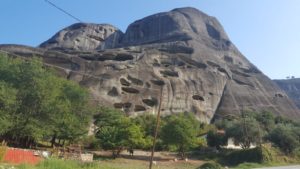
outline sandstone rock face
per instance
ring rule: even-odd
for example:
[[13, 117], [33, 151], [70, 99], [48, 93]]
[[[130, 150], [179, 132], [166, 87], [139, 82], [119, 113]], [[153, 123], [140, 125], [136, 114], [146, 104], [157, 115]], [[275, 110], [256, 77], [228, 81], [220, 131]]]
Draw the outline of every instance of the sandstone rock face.
[[118, 29], [111, 25], [105, 24], [94, 24], [80, 23], [76, 23], [62, 30], [57, 33], [51, 38], [45, 42], [40, 45], [40, 47], [51, 49], [60, 48], [65, 49], [69, 49], [82, 51], [86, 51], [98, 49], [111, 48], [116, 47], [119, 42], [120, 38], [121, 38], [123, 33]]
[[[292, 79], [278, 80], [274, 80], [274, 81], [282, 90], [286, 92], [289, 97], [294, 101], [298, 108], [300, 108], [300, 78], [294, 78]], [[281, 97], [282, 96], [278, 94], [277, 97]]]
[[[100, 32], [96, 37], [102, 37], [102, 41], [93, 40], [83, 41], [90, 34], [88, 27], [96, 29], [97, 25], [93, 24], [86, 24], [82, 27], [72, 26], [61, 31], [49, 40], [41, 44], [39, 48], [9, 45], [1, 45], [0, 49], [27, 57], [33, 55], [42, 57], [46, 63], [65, 68], [64, 70], [57, 68], [62, 76], [75, 81], [88, 88], [91, 92], [92, 100], [104, 105], [109, 105], [122, 110], [131, 116], [146, 112], [155, 113], [158, 106], [160, 90], [163, 86], [162, 115], [187, 111], [195, 113], [199, 120], [209, 122], [214, 117], [218, 118], [229, 114], [240, 113], [243, 109], [247, 109], [259, 111], [266, 110], [289, 117], [299, 117], [299, 110], [283, 91], [244, 57], [231, 42], [219, 22], [213, 17], [207, 15], [193, 8], [180, 8], [174, 10], [149, 16], [130, 24], [125, 33], [120, 32], [117, 28], [113, 29], [115, 33], [104, 35]], [[82, 41], [76, 42], [77, 37]]]

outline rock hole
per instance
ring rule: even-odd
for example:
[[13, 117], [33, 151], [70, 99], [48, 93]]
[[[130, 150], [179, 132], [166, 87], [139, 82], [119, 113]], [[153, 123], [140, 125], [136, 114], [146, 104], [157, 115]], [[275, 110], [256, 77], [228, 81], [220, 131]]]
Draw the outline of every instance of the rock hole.
[[151, 86], [152, 85], [148, 82], [144, 83], [146, 84], [146, 88], [150, 88]]
[[191, 97], [195, 100], [204, 101], [204, 98], [202, 96], [198, 95], [194, 95]]
[[158, 63], [153, 63], [152, 65], [155, 67], [160, 67], [160, 64]]
[[119, 61], [133, 60], [135, 58], [131, 55], [127, 54], [118, 54], [115, 58], [114, 60]]
[[162, 73], [160, 74], [167, 76], [175, 77], [179, 77], [179, 76], [178, 72], [170, 70], [164, 70], [159, 72]]
[[129, 80], [136, 85], [144, 86], [142, 85], [144, 84], [142, 80], [135, 78], [129, 75], [128, 76], [128, 80]]
[[121, 84], [125, 86], [130, 86], [130, 81], [129, 83], [126, 79], [122, 78], [121, 77], [120, 82]]
[[230, 79], [230, 76], [226, 70], [226, 69], [220, 67], [219, 69], [218, 67], [218, 71], [219, 71], [226, 74]]
[[122, 108], [126, 108], [127, 109], [131, 107], [132, 105], [132, 103], [127, 102], [125, 103], [114, 103], [114, 107], [117, 108], [121, 109]]
[[128, 102], [124, 102], [126, 103], [123, 103], [124, 108], [128, 108], [127, 109], [131, 107], [132, 105], [132, 103]]
[[112, 87], [112, 88], [107, 94], [110, 96], [115, 97], [119, 95], [118, 91], [116, 87]]
[[161, 86], [165, 85], [165, 82], [161, 80], [151, 80], [152, 83], [156, 85]]
[[153, 98], [149, 99], [142, 99], [143, 103], [144, 103], [149, 106], [152, 107], [156, 105], [157, 105], [158, 102], [156, 98]]
[[216, 40], [220, 40], [221, 38], [220, 32], [216, 29], [214, 28], [215, 27], [209, 24], [206, 24], [206, 28], [209, 36], [214, 39]]
[[134, 111], [136, 112], [141, 111], [145, 111], [146, 109], [144, 106], [140, 105], [135, 105]]
[[128, 93], [138, 94], [139, 92], [140, 91], [134, 88], [126, 87], [122, 87], [122, 90]]
[[224, 58], [225, 61], [229, 63], [233, 63], [233, 58], [229, 56], [225, 55]]
[[220, 65], [216, 64], [216, 63], [211, 61], [207, 61], [207, 64], [213, 67], [221, 68], [220, 67]]

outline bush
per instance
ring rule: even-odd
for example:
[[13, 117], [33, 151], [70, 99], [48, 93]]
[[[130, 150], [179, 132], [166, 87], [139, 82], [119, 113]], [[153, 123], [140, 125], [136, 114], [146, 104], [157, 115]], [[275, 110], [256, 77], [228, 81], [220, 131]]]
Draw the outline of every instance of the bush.
[[200, 166], [198, 169], [222, 169], [223, 167], [219, 164], [215, 162], [208, 162], [210, 163], [206, 163]]
[[263, 160], [261, 152], [259, 148], [253, 148], [255, 149], [238, 150], [232, 152], [225, 157], [225, 160], [228, 165], [237, 165], [241, 163], [249, 162], [254, 163], [261, 163]]
[[224, 162], [228, 165], [237, 165], [243, 163], [257, 163], [270, 162], [274, 161], [275, 155], [274, 151], [270, 148], [264, 146], [260, 147], [262, 148], [258, 147], [251, 149], [249, 149], [237, 150], [230, 153], [225, 157], [224, 158]]
[[289, 154], [299, 146], [298, 136], [296, 130], [298, 130], [298, 128], [296, 129], [293, 128], [293, 126], [287, 125], [278, 125], [276, 128], [271, 131], [267, 137], [269, 141], [280, 148], [284, 153]]

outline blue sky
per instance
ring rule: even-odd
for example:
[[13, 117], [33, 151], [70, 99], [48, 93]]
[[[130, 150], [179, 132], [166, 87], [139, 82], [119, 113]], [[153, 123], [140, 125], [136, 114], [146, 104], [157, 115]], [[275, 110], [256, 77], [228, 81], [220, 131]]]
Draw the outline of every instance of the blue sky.
[[[174, 8], [190, 6], [197, 8], [211, 16], [215, 16], [221, 23], [232, 41], [247, 58], [272, 79], [284, 78], [292, 75], [296, 77], [300, 77], [300, 0], [105, 0], [50, 0], [85, 22], [102, 23], [109, 23], [114, 25], [124, 31], [130, 23], [136, 20], [155, 13], [170, 10]], [[0, 44], [22, 44], [32, 46], [36, 46], [51, 37], [54, 33], [76, 21], [60, 12], [42, 0], [1, 0], [0, 11], [0, 19], [1, 23], [0, 32]]]

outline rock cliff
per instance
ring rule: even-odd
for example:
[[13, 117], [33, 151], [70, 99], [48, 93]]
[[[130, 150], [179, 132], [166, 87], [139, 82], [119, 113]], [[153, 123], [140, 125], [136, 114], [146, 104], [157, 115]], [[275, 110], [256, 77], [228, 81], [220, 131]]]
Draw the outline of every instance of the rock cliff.
[[294, 101], [298, 108], [300, 108], [300, 78], [294, 78], [292, 79], [278, 80], [274, 80], [274, 81], [282, 90], [286, 92], [289, 97]]
[[221, 25], [216, 18], [207, 15], [194, 8], [180, 8], [167, 12], [159, 13], [139, 20], [129, 25], [125, 33], [110, 25], [78, 23], [59, 31], [56, 35], [36, 48], [12, 45], [1, 45], [0, 49], [26, 57], [35, 55], [43, 58], [46, 63], [65, 68], [65, 70], [57, 68], [62, 76], [75, 81], [88, 88], [94, 101], [120, 109], [131, 115], [137, 115], [146, 112], [156, 113], [159, 99], [159, 90], [163, 86], [162, 113], [167, 114], [187, 111], [194, 112], [200, 120], [209, 122], [213, 117], [220, 117], [239, 112], [244, 109], [257, 110], [257, 111], [266, 110], [289, 117], [299, 117], [299, 110], [280, 88], [245, 58], [229, 39]]

